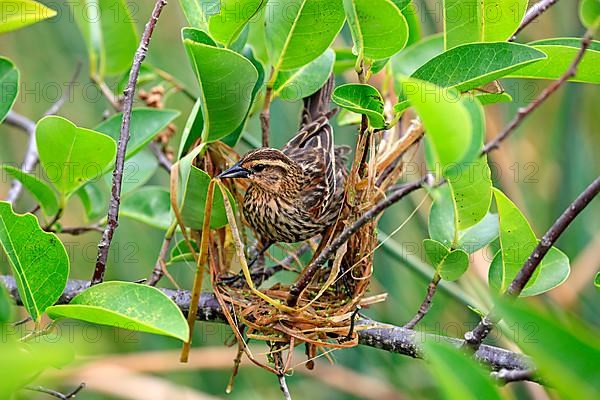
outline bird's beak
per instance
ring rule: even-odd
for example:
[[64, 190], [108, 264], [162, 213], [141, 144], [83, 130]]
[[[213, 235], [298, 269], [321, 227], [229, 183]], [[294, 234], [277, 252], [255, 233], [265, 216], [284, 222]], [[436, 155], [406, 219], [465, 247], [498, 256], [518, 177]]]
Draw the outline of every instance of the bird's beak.
[[248, 178], [250, 173], [251, 172], [247, 169], [240, 166], [239, 163], [237, 163], [217, 176], [217, 178]]

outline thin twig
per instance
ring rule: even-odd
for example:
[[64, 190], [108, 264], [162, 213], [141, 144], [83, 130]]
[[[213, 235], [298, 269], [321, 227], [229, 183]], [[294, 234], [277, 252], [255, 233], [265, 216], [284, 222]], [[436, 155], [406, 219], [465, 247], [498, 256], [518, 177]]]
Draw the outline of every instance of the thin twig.
[[517, 35], [530, 24], [539, 17], [545, 12], [552, 6], [558, 2], [558, 0], [541, 0], [530, 7], [527, 11], [521, 23], [509, 41], [511, 42], [515, 40]]
[[429, 174], [414, 182], [406, 184], [393, 192], [366, 212], [353, 223], [347, 227], [338, 235], [332, 241], [307, 268], [305, 268], [300, 276], [297, 280], [290, 288], [287, 304], [290, 306], [295, 306], [302, 291], [308, 286], [314, 275], [329, 259], [333, 257], [339, 248], [350, 239], [350, 237], [366, 224], [386, 209], [414, 191], [423, 187], [423, 185], [430, 183], [432, 178]]
[[64, 394], [60, 392], [41, 386], [26, 386], [25, 389], [38, 392], [47, 394], [56, 398], [63, 400], [68, 400], [76, 397], [76, 396], [81, 390], [85, 388], [85, 383], [81, 383], [80, 385], [68, 394]]
[[[457, 347], [464, 345], [464, 340], [418, 332], [391, 325], [363, 319], [356, 322], [356, 328], [360, 344], [420, 359], [419, 344], [425, 340], [431, 340], [448, 342]], [[533, 365], [530, 359], [524, 355], [493, 346], [482, 345], [474, 355], [477, 360], [490, 366], [495, 370], [506, 369], [532, 369]], [[197, 320], [223, 323], [228, 323], [218, 301], [212, 293], [202, 293], [198, 302]], [[159, 288], [163, 293], [173, 300], [185, 315], [189, 310], [192, 296], [190, 291]], [[64, 291], [56, 304], [65, 304], [78, 294], [89, 287], [90, 282], [86, 280], [69, 280]], [[22, 305], [16, 282], [13, 276], [0, 275], [0, 284], [4, 284], [11, 297], [15, 300], [17, 304]]]
[[484, 146], [481, 155], [486, 154], [495, 149], [499, 146], [501, 142], [507, 138], [511, 132], [515, 130], [525, 119], [530, 114], [536, 109], [564, 84], [569, 79], [577, 74], [577, 68], [592, 40], [593, 33], [593, 29], [590, 29], [581, 40], [581, 47], [567, 70], [559, 79], [555, 81], [541, 92], [540, 95], [525, 107], [520, 108], [515, 116], [507, 126], [491, 141]]
[[163, 7], [167, 4], [167, 0], [157, 0], [150, 19], [146, 25], [138, 48], [135, 54], [126, 89], [124, 90], [123, 107], [123, 115], [112, 182], [111, 197], [107, 217], [107, 225], [98, 246], [98, 253], [95, 270], [91, 282], [93, 284], [103, 282], [110, 245], [115, 231], [118, 226], [118, 217], [120, 205], [120, 198], [124, 164], [127, 145], [130, 137], [130, 125], [135, 89], [141, 65], [146, 56], [151, 37]]
[[535, 370], [531, 369], [502, 369], [498, 371], [492, 371], [490, 375], [495, 380], [499, 383], [504, 384], [512, 382], [529, 380], [530, 381], [538, 381]]
[[270, 83], [268, 83], [266, 88], [264, 101], [263, 105], [263, 109], [260, 114], [260, 118], [262, 135], [262, 147], [269, 147], [270, 116], [270, 108], [272, 97], [272, 87]]
[[81, 60], [78, 60], [74, 74], [69, 82], [67, 92], [62, 95], [44, 114], [45, 116], [49, 115], [53, 115], [59, 112], [62, 107], [68, 99], [70, 99], [73, 91], [73, 87], [78, 78], [81, 71], [82, 65]]
[[[556, 241], [569, 225], [574, 221], [577, 216], [594, 198], [600, 191], [600, 177], [598, 177], [570, 204], [544, 235], [527, 260], [507, 289], [504, 296], [509, 299], [513, 299], [519, 296], [523, 289], [529, 281], [544, 257]], [[464, 337], [467, 345], [473, 349], [477, 349], [493, 328], [502, 318], [498, 312], [498, 310], [495, 306], [490, 313], [482, 319], [474, 329], [466, 333]]]
[[278, 375], [278, 377], [280, 389], [282, 392], [285, 400], [292, 400], [287, 384], [285, 374], [282, 373]]
[[166, 233], [164, 237], [162, 245], [156, 262], [152, 272], [150, 276], [146, 282], [149, 286], [156, 286], [156, 285], [164, 275], [165, 261], [175, 230], [178, 225], [174, 224], [170, 228]]
[[70, 227], [63, 227], [59, 229], [44, 229], [48, 232], [56, 233], [61, 234], [67, 234], [75, 236], [90, 232], [97, 232], [101, 233], [104, 231], [104, 227], [95, 224], [90, 226]]
[[435, 272], [434, 276], [428, 286], [428, 289], [426, 295], [417, 312], [413, 318], [403, 326], [407, 329], [412, 329], [423, 319], [430, 309], [433, 297], [435, 295], [438, 285], [440, 281], [441, 277], [438, 272]]
[[157, 159], [160, 166], [161, 167], [169, 173], [171, 172], [172, 162], [168, 159], [166, 155], [161, 148], [158, 143], [154, 141], [150, 143], [150, 147], [152, 151], [155, 155]]

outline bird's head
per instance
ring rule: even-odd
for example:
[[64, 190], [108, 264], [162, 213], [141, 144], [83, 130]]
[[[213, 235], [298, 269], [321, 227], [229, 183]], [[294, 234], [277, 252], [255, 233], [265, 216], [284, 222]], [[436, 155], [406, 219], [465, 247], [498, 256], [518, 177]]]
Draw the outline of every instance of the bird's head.
[[264, 190], [271, 192], [281, 192], [281, 190], [290, 189], [297, 182], [297, 178], [302, 175], [302, 170], [300, 166], [281, 151], [276, 149], [268, 148], [262, 148], [252, 151], [243, 156], [238, 162], [217, 176], [219, 178], [242, 178], [247, 179]]

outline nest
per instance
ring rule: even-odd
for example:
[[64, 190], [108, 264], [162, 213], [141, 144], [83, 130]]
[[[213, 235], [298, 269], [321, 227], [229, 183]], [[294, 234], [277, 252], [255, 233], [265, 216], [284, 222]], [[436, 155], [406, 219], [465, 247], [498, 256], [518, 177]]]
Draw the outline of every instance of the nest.
[[[310, 276], [306, 276], [307, 268], [328, 245], [354, 221], [385, 196], [385, 192], [401, 177], [407, 153], [412, 154], [424, 131], [418, 121], [411, 121], [406, 127], [383, 132], [361, 131], [346, 186], [346, 195], [336, 224], [318, 242], [310, 242], [314, 254], [310, 263], [300, 266], [298, 280], [305, 279], [307, 284], [299, 294], [294, 292], [294, 285], [278, 283], [269, 287], [256, 288], [263, 279], [256, 279], [248, 269], [245, 251], [254, 241], [251, 230], [246, 226], [239, 213], [235, 212], [227, 196], [223, 195], [229, 223], [225, 228], [192, 233], [201, 245], [198, 266], [208, 265], [214, 294], [220, 303], [235, 336], [239, 351], [234, 370], [235, 375], [243, 352], [254, 363], [280, 376], [292, 369], [292, 349], [304, 343], [307, 359], [300, 363], [312, 369], [316, 356], [326, 355], [334, 349], [352, 347], [359, 343], [355, 322], [359, 308], [385, 300], [385, 294], [367, 296], [373, 269], [373, 254], [377, 246], [377, 218], [372, 219], [355, 231], [343, 245], [336, 249], [334, 257], [323, 266], [314, 270]], [[240, 157], [224, 143], [211, 146], [196, 164], [213, 177]], [[213, 180], [209, 188], [209, 199], [215, 191], [228, 189], [240, 205], [245, 188], [243, 182]], [[264, 341], [270, 346], [266, 361], [257, 359], [246, 345], [249, 339]], [[233, 274], [230, 266], [240, 264], [244, 275], [244, 283], [222, 284], [221, 277]], [[195, 285], [197, 293], [201, 287], [202, 272], [200, 268]], [[298, 262], [296, 255], [292, 253], [287, 259]], [[295, 294], [296, 300], [289, 303]]]

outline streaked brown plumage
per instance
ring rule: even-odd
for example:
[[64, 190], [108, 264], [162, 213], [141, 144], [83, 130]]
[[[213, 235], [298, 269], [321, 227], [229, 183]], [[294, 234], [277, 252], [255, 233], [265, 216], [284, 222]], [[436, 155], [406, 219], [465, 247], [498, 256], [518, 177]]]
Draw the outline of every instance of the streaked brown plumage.
[[301, 130], [281, 150], [269, 148], [259, 148], [244, 155], [239, 162], [221, 174], [220, 178], [246, 178], [251, 182], [244, 199], [243, 209], [246, 219], [265, 242], [298, 242], [315, 236], [334, 223], [338, 215], [344, 195], [344, 184], [347, 173], [345, 165], [348, 147], [334, 147], [332, 129], [328, 122], [330, 97], [334, 78], [330, 78], [323, 88], [313, 95], [305, 99], [305, 105]]

